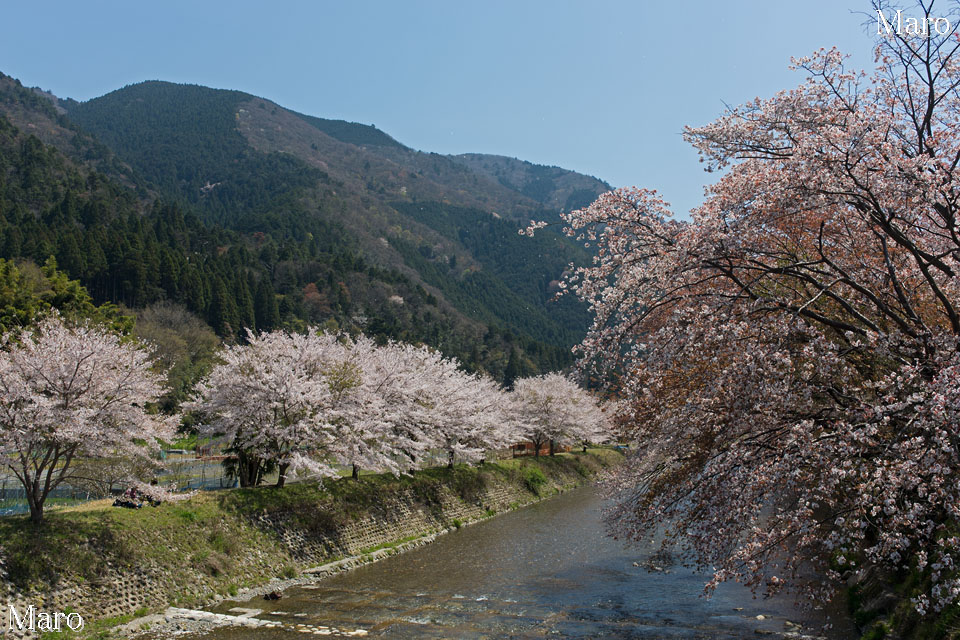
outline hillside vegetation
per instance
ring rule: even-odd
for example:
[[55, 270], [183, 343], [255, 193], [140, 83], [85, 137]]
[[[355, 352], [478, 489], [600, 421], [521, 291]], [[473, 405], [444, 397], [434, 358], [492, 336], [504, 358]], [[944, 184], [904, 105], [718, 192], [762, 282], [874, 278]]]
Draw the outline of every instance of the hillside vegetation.
[[502, 376], [512, 353], [518, 352], [522, 375], [568, 366], [569, 349], [585, 333], [587, 310], [575, 300], [553, 301], [556, 282], [570, 262], [587, 260], [587, 254], [556, 232], [531, 241], [516, 236], [521, 222], [548, 214], [543, 204], [449, 157], [412, 151], [375, 127], [302, 115], [241, 92], [159, 82], [135, 84], [86, 103], [50, 99], [4, 75], [0, 79], [0, 258], [43, 264], [52, 256], [61, 270], [88, 289], [95, 303], [113, 302], [134, 309], [173, 304], [201, 319], [226, 340], [241, 338], [245, 329], [299, 328], [312, 324], [435, 346], [473, 368]]

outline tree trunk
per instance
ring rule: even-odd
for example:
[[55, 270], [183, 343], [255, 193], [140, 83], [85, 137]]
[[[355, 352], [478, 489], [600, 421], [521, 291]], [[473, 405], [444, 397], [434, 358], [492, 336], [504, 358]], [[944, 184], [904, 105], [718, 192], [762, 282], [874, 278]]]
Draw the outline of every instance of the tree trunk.
[[30, 520], [35, 524], [40, 524], [43, 520], [43, 515], [42, 506], [38, 506], [31, 502], [29, 505], [30, 509]]
[[450, 450], [447, 468], [449, 469], [453, 469], [454, 467], [454, 452]]
[[35, 492], [40, 487], [29, 487], [25, 492], [30, 511], [30, 519], [35, 524], [41, 523], [43, 519], [43, 506], [44, 500], [38, 497]]
[[282, 488], [285, 484], [286, 476], [286, 472], [289, 467], [289, 463], [283, 463], [278, 466], [279, 472], [278, 479], [276, 485], [277, 488]]
[[539, 458], [540, 456], [540, 450], [542, 445], [542, 441], [534, 441], [535, 453], [535, 458]]
[[237, 453], [237, 465], [236, 469], [239, 482], [241, 487], [250, 487], [255, 486], [257, 477], [257, 469], [258, 465], [255, 459], [242, 452]]
[[549, 454], [550, 456], [554, 456], [555, 452], [555, 440], [551, 439], [549, 442]]
[[359, 478], [359, 468], [356, 464], [352, 464], [352, 479], [354, 480], [358, 480]]

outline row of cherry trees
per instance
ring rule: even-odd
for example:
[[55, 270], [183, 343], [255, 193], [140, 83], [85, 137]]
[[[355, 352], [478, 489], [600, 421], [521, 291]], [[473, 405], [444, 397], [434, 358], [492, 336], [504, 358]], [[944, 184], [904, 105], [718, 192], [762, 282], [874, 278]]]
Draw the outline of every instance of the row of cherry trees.
[[294, 472], [320, 476], [337, 475], [337, 465], [352, 467], [354, 478], [360, 469], [401, 474], [422, 467], [440, 450], [450, 461], [481, 462], [488, 450], [506, 447], [523, 440], [532, 440], [538, 448], [547, 442], [565, 444], [603, 440], [603, 415], [595, 399], [562, 374], [552, 374], [517, 381], [514, 392], [505, 392], [490, 377], [467, 374], [453, 361], [428, 348], [398, 343], [379, 345], [365, 336], [354, 339], [311, 330], [301, 335], [281, 331], [249, 336], [246, 344], [226, 347], [220, 363], [201, 386], [198, 399], [186, 407], [202, 416], [201, 434], [226, 437], [236, 455], [241, 486], [257, 485], [270, 464], [279, 469], [278, 487]]
[[[515, 392], [504, 392], [491, 378], [467, 374], [453, 361], [428, 348], [395, 343], [379, 346], [365, 336], [354, 340], [312, 330], [302, 335], [277, 332], [248, 336], [247, 344], [224, 347], [221, 359], [188, 408], [202, 417], [201, 434], [226, 437], [236, 455], [238, 476], [244, 486], [258, 485], [268, 467], [278, 467], [280, 487], [291, 472], [332, 477], [340, 465], [352, 465], [355, 477], [360, 468], [399, 475], [423, 466], [440, 450], [450, 461], [482, 462], [485, 452], [528, 439], [540, 446], [547, 441], [570, 444], [604, 439], [603, 416], [594, 398], [564, 376], [554, 374], [517, 381]], [[181, 416], [162, 416], [152, 409], [164, 390], [163, 378], [147, 346], [94, 325], [68, 323], [54, 313], [31, 328], [0, 337], [0, 468], [11, 471], [25, 488], [32, 520], [41, 521], [44, 505], [51, 492], [77, 473], [79, 459], [151, 457], [160, 441], [172, 439]]]
[[[923, 38], [890, 34], [878, 46], [878, 69], [873, 75], [848, 70], [840, 53], [824, 50], [795, 62], [809, 77], [800, 87], [735, 108], [714, 123], [685, 133], [711, 168], [726, 170], [688, 222], [672, 221], [667, 205], [652, 190], [620, 189], [565, 217], [569, 233], [598, 248], [595, 264], [579, 270], [567, 286], [592, 305], [596, 321], [583, 345], [583, 365], [615, 369], [621, 376], [622, 420], [637, 448], [614, 487], [621, 498], [610, 522], [618, 532], [641, 541], [663, 526], [686, 556], [716, 572], [712, 584], [732, 578], [773, 591], [791, 582], [819, 599], [828, 596], [845, 571], [869, 562], [899, 571], [917, 569], [929, 576], [929, 590], [915, 601], [920, 612], [939, 608], [958, 600], [960, 483], [960, 40], [955, 32]], [[838, 581], [801, 583], [798, 570], [809, 561]], [[936, 16], [927, 2], [914, 7], [919, 15]]]

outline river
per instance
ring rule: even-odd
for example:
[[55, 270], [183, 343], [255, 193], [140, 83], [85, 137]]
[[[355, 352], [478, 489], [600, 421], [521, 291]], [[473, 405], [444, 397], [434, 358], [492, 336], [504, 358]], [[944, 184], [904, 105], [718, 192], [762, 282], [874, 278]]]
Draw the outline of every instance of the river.
[[236, 606], [263, 609], [256, 618], [283, 622], [283, 627], [267, 629], [222, 628], [202, 635], [210, 640], [302, 638], [302, 631], [326, 635], [333, 629], [355, 631], [372, 638], [519, 638], [560, 637], [583, 638], [755, 638], [765, 633], [777, 637], [824, 636], [830, 638], [856, 637], [848, 620], [841, 615], [830, 632], [824, 632], [825, 614], [795, 609], [791, 598], [757, 599], [739, 584], [723, 584], [710, 599], [700, 596], [707, 576], [681, 566], [662, 565], [649, 550], [629, 548], [605, 536], [600, 517], [601, 500], [594, 488], [585, 488], [443, 535], [433, 543], [313, 584], [289, 589], [279, 601], [224, 602], [215, 610], [224, 614]]

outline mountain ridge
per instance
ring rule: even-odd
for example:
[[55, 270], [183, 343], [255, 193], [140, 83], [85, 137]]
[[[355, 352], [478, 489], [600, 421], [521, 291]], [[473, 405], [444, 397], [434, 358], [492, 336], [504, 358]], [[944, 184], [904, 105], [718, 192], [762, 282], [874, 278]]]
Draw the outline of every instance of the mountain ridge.
[[[569, 348], [583, 335], [588, 318], [585, 306], [570, 298], [552, 303], [557, 281], [569, 265], [589, 256], [553, 229], [527, 240], [516, 233], [529, 218], [554, 218], [559, 210], [551, 205], [581, 187], [602, 191], [606, 184], [573, 172], [524, 163], [505, 180], [494, 171], [472, 168], [470, 159], [413, 150], [373, 126], [306, 115], [241, 91], [154, 81], [135, 83], [85, 102], [61, 99], [2, 76], [0, 112], [13, 121], [21, 145], [30, 139], [29, 124], [59, 133], [47, 139], [85, 175], [102, 174], [132, 191], [125, 206], [151, 218], [162, 200], [174, 205], [173, 219], [196, 214], [200, 224], [182, 232], [185, 243], [212, 231], [220, 248], [197, 258], [204, 291], [187, 301], [172, 279], [165, 284], [156, 279], [150, 294], [127, 280], [120, 301], [136, 305], [164, 299], [180, 300], [223, 335], [263, 314], [244, 300], [277, 301], [276, 323], [296, 328], [297, 323], [335, 320], [339, 326], [389, 338], [428, 342], [474, 366], [499, 374], [513, 350], [520, 349], [528, 373], [570, 364]], [[81, 221], [68, 221], [54, 236], [42, 226], [35, 232], [48, 235], [52, 255], [71, 254], [62, 244], [94, 243]], [[74, 266], [73, 270], [102, 298], [118, 297], [116, 277]], [[194, 254], [208, 239], [187, 250], [176, 244], [152, 250], [186, 271]], [[93, 163], [74, 151], [74, 139], [89, 140], [104, 157]], [[541, 200], [520, 192], [549, 168], [552, 183], [526, 189]], [[33, 207], [42, 220], [55, 203]], [[40, 262], [44, 251], [31, 245], [30, 257]], [[151, 281], [150, 266], [133, 280]], [[152, 234], [133, 243], [152, 243]], [[8, 171], [19, 171], [16, 158]]]

